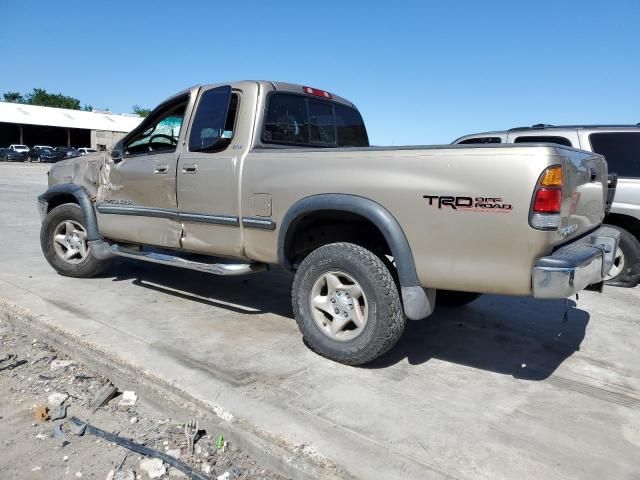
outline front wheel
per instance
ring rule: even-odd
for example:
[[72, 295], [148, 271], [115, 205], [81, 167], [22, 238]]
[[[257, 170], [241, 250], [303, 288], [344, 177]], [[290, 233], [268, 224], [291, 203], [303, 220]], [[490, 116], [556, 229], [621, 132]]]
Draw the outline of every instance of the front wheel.
[[92, 277], [99, 273], [108, 265], [108, 261], [95, 259], [87, 242], [86, 222], [82, 210], [77, 204], [68, 203], [59, 206], [50, 211], [45, 218], [42, 225], [40, 238], [42, 251], [49, 264], [60, 274], [66, 276], [82, 278]]
[[637, 285], [640, 280], [640, 242], [634, 235], [625, 229], [614, 225], [605, 225], [620, 232], [620, 239], [618, 248], [614, 259], [614, 263], [610, 271], [605, 280], [607, 284], [615, 286], [628, 287], [633, 287]]
[[294, 313], [300, 330], [308, 346], [317, 353], [337, 362], [349, 365], [359, 365], [367, 363], [382, 355], [396, 344], [404, 331], [406, 319], [403, 313], [398, 289], [390, 271], [380, 258], [368, 250], [355, 244], [341, 242], [325, 245], [315, 250], [304, 259], [297, 270], [293, 284], [292, 299]]

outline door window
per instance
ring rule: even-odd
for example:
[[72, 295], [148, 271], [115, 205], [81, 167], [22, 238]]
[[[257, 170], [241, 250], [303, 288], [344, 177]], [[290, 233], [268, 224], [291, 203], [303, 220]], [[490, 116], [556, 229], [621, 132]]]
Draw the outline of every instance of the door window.
[[223, 150], [228, 145], [229, 141], [233, 137], [239, 98], [237, 94], [231, 92], [231, 87], [225, 86], [206, 90], [201, 96], [194, 118], [189, 139], [189, 150], [195, 152], [207, 152]]
[[171, 152], [176, 150], [177, 145], [180, 132], [183, 122], [187, 103], [186, 99], [178, 104], [170, 105], [150, 114], [144, 122], [129, 139], [126, 140], [124, 147], [125, 153], [129, 155], [147, 153]]
[[640, 178], [640, 132], [611, 132], [607, 133], [594, 133], [589, 136], [590, 142], [594, 152], [605, 156], [608, 166], [609, 173], [615, 173], [619, 176], [624, 177]]

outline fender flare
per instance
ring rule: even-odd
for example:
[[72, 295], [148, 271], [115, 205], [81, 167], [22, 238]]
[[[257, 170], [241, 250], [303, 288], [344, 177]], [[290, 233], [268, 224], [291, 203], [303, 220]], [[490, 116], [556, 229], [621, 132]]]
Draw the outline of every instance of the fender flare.
[[96, 215], [89, 194], [86, 189], [76, 184], [71, 183], [55, 184], [37, 198], [40, 203], [49, 203], [57, 196], [63, 194], [72, 195], [76, 200], [83, 212], [85, 217], [87, 233], [87, 241], [103, 240], [98, 229]]
[[378, 203], [370, 199], [356, 195], [331, 193], [314, 195], [299, 200], [291, 206], [283, 218], [280, 227], [278, 239], [278, 264], [292, 271], [293, 267], [286, 255], [286, 249], [299, 222], [309, 213], [328, 210], [348, 212], [362, 216], [373, 223], [383, 235], [390, 248], [396, 265], [405, 313], [409, 319], [416, 320], [424, 318], [432, 313], [435, 301], [435, 291], [425, 292], [419, 281], [411, 249], [403, 230], [398, 222], [388, 210]]

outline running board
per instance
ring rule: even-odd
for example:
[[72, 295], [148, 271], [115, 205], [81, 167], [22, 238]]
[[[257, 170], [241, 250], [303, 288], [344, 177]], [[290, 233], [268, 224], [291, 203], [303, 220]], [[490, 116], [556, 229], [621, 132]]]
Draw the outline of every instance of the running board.
[[208, 263], [192, 261], [181, 257], [164, 253], [131, 249], [115, 244], [110, 246], [111, 254], [117, 256], [136, 259], [149, 262], [193, 270], [218, 275], [231, 276], [248, 274], [262, 272], [268, 270], [268, 265], [261, 263]]

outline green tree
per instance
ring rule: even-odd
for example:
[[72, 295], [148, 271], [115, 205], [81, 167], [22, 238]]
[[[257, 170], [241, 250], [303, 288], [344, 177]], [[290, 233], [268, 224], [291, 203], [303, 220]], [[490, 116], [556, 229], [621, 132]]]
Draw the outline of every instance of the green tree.
[[81, 109], [82, 111], [86, 111], [91, 112], [93, 109], [94, 108], [90, 105], [85, 104]]
[[32, 92], [25, 95], [25, 99], [27, 104], [51, 107], [65, 108], [69, 109], [80, 110], [80, 101], [76, 98], [63, 95], [61, 93], [55, 94], [48, 93], [45, 89], [34, 88]]
[[7, 92], [3, 94], [4, 100], [5, 102], [16, 103], [24, 103], [24, 99], [22, 95], [18, 92]]
[[141, 107], [138, 105], [133, 105], [132, 109], [134, 113], [135, 113], [141, 117], [146, 117], [151, 111], [151, 109], [147, 108]]

